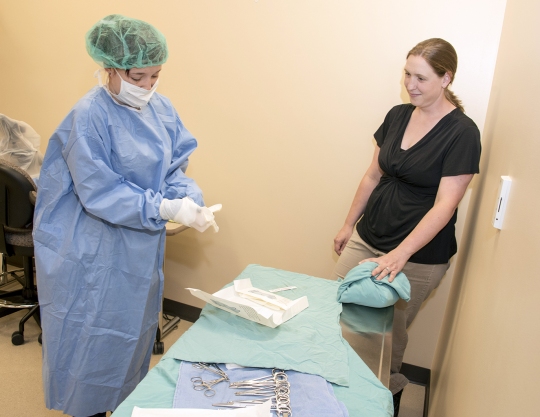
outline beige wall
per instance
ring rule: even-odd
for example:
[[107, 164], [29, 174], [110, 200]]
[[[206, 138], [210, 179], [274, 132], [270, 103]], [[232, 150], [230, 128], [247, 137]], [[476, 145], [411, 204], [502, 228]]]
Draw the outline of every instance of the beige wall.
[[[166, 297], [200, 307], [202, 303], [183, 289], [189, 286], [213, 292], [235, 277], [247, 264], [254, 263], [329, 278], [336, 260], [331, 241], [341, 226], [355, 190], [373, 152], [372, 135], [390, 107], [407, 99], [401, 84], [404, 55], [417, 41], [436, 36], [449, 40], [459, 52], [460, 64], [454, 89], [466, 104], [467, 112], [483, 129], [506, 0], [454, 0], [450, 8], [444, 0], [366, 2], [314, 0], [186, 0], [46, 1], [0, 0], [0, 60], [3, 75], [0, 79], [0, 112], [29, 123], [43, 136], [43, 150], [48, 137], [74, 103], [97, 82], [92, 76], [96, 66], [84, 51], [84, 33], [104, 14], [121, 13], [152, 22], [167, 36], [171, 54], [162, 74], [159, 91], [171, 98], [186, 125], [200, 141], [187, 172], [203, 187], [207, 204], [223, 203], [224, 209], [217, 217], [221, 232], [200, 234], [193, 230], [167, 239]], [[413, 326], [406, 361], [430, 368], [452, 278], [449, 274]]]
[[[540, 70], [540, 27], [537, 20], [540, 15], [540, 3], [523, 0], [508, 0], [492, 93], [484, 133], [484, 151], [481, 180], [471, 204], [471, 216], [467, 225], [467, 256], [458, 265], [447, 317], [434, 364], [435, 383], [431, 415], [439, 417], [516, 416], [539, 416], [537, 389], [540, 381], [540, 369], [537, 354], [540, 350], [539, 294], [540, 290], [537, 267], [540, 253], [540, 228], [537, 215], [540, 198], [538, 181], [540, 177], [540, 103], [540, 83], [537, 75]], [[502, 231], [495, 230], [491, 225], [500, 175], [508, 175], [514, 179]]]

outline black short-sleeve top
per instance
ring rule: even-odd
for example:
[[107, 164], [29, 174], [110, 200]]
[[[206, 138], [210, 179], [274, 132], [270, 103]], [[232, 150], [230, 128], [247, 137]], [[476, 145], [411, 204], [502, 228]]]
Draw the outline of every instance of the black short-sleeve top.
[[[407, 150], [401, 149], [401, 142], [412, 113], [415, 108], [412, 104], [397, 105], [389, 111], [383, 123], [374, 135], [380, 150], [378, 162], [383, 172], [381, 179], [368, 200], [364, 214], [357, 225], [357, 230], [362, 239], [372, 246], [384, 252], [393, 251], [412, 231], [434, 204], [441, 178], [447, 176], [454, 176], [479, 173], [479, 163], [481, 148], [479, 131], [475, 123], [459, 109], [455, 109], [444, 117], [419, 141]], [[458, 251], [455, 236], [456, 211], [449, 222], [429, 243], [412, 255], [409, 261], [424, 264], [444, 264]]]

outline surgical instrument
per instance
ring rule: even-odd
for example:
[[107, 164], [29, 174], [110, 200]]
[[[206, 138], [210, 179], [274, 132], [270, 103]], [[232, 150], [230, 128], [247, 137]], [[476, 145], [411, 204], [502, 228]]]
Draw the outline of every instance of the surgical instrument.
[[219, 376], [220, 378], [214, 380], [206, 381], [201, 378], [203, 377], [192, 377], [191, 380], [193, 384], [193, 389], [199, 391], [204, 391], [204, 395], [207, 397], [211, 397], [215, 395], [215, 391], [212, 386], [224, 381], [229, 381], [228, 375], [222, 370], [221, 370], [217, 364], [210, 364], [199, 362], [201, 363], [193, 364], [193, 367], [211, 372]]
[[228, 381], [229, 381], [229, 377], [228, 376], [217, 364], [213, 363], [207, 364], [209, 363], [198, 362], [200, 363], [193, 364], [192, 366], [196, 368], [209, 371], [223, 378]]
[[[219, 403], [215, 403], [211, 406], [220, 407], [241, 408], [245, 408], [251, 406], [259, 404], [262, 404], [262, 402], [258, 403], [246, 403], [238, 401], [228, 401], [230, 402]], [[273, 403], [270, 408], [272, 410], [276, 410], [276, 407]]]
[[207, 397], [211, 397], [215, 395], [215, 391], [212, 387], [216, 384], [224, 381], [226, 379], [222, 378], [210, 381], [205, 381], [201, 379], [203, 378], [197, 377], [192, 377], [191, 380], [193, 383], [193, 389], [199, 391], [204, 391], [204, 395]]
[[[230, 382], [229, 387], [232, 388], [242, 389], [246, 390], [234, 392], [236, 396], [267, 396], [266, 400], [272, 398], [272, 409], [277, 413], [278, 417], [292, 417], [292, 411], [290, 401], [290, 384], [287, 376], [284, 370], [277, 369], [273, 369], [271, 375], [261, 377], [248, 380], [234, 382]], [[255, 400], [230, 401], [226, 403], [218, 403], [212, 405], [225, 407], [244, 408], [247, 401], [252, 401], [251, 405], [263, 399]]]

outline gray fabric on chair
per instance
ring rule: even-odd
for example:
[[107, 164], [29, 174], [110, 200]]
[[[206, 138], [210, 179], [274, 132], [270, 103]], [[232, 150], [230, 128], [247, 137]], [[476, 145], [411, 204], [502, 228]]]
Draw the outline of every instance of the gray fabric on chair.
[[18, 233], [20, 232], [12, 233], [6, 233], [6, 242], [11, 245], [16, 246], [29, 247], [33, 247], [33, 242], [32, 231], [26, 232]]

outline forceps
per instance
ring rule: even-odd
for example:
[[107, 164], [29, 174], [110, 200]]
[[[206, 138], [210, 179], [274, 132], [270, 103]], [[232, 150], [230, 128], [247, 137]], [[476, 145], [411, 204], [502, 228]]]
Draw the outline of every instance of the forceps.
[[221, 377], [214, 380], [209, 381], [205, 381], [200, 377], [192, 377], [191, 380], [193, 384], [193, 389], [199, 391], [204, 391], [204, 395], [207, 397], [211, 397], [215, 395], [215, 391], [212, 387], [217, 384], [223, 381], [229, 380], [229, 379], [226, 373], [220, 369], [218, 365], [216, 364], [197, 363], [192, 366], [203, 370], [207, 370]]
[[210, 381], [205, 381], [200, 377], [192, 377], [191, 380], [193, 383], [193, 389], [197, 391], [204, 391], [204, 395], [207, 397], [211, 397], [215, 395], [215, 391], [212, 387], [216, 384], [221, 382], [225, 380], [225, 378], [222, 378]]
[[[232, 401], [221, 403], [215, 403], [211, 405], [217, 407], [239, 408], [245, 408], [249, 406], [258, 405], [256, 404], [261, 404], [265, 401], [252, 401], [247, 400], [243, 401]], [[276, 410], [276, 408], [275, 404], [271, 404], [271, 410]]]
[[211, 372], [219, 376], [225, 380], [229, 380], [229, 379], [227, 375], [218, 365], [214, 363], [210, 364], [200, 362], [192, 365], [193, 367]]

